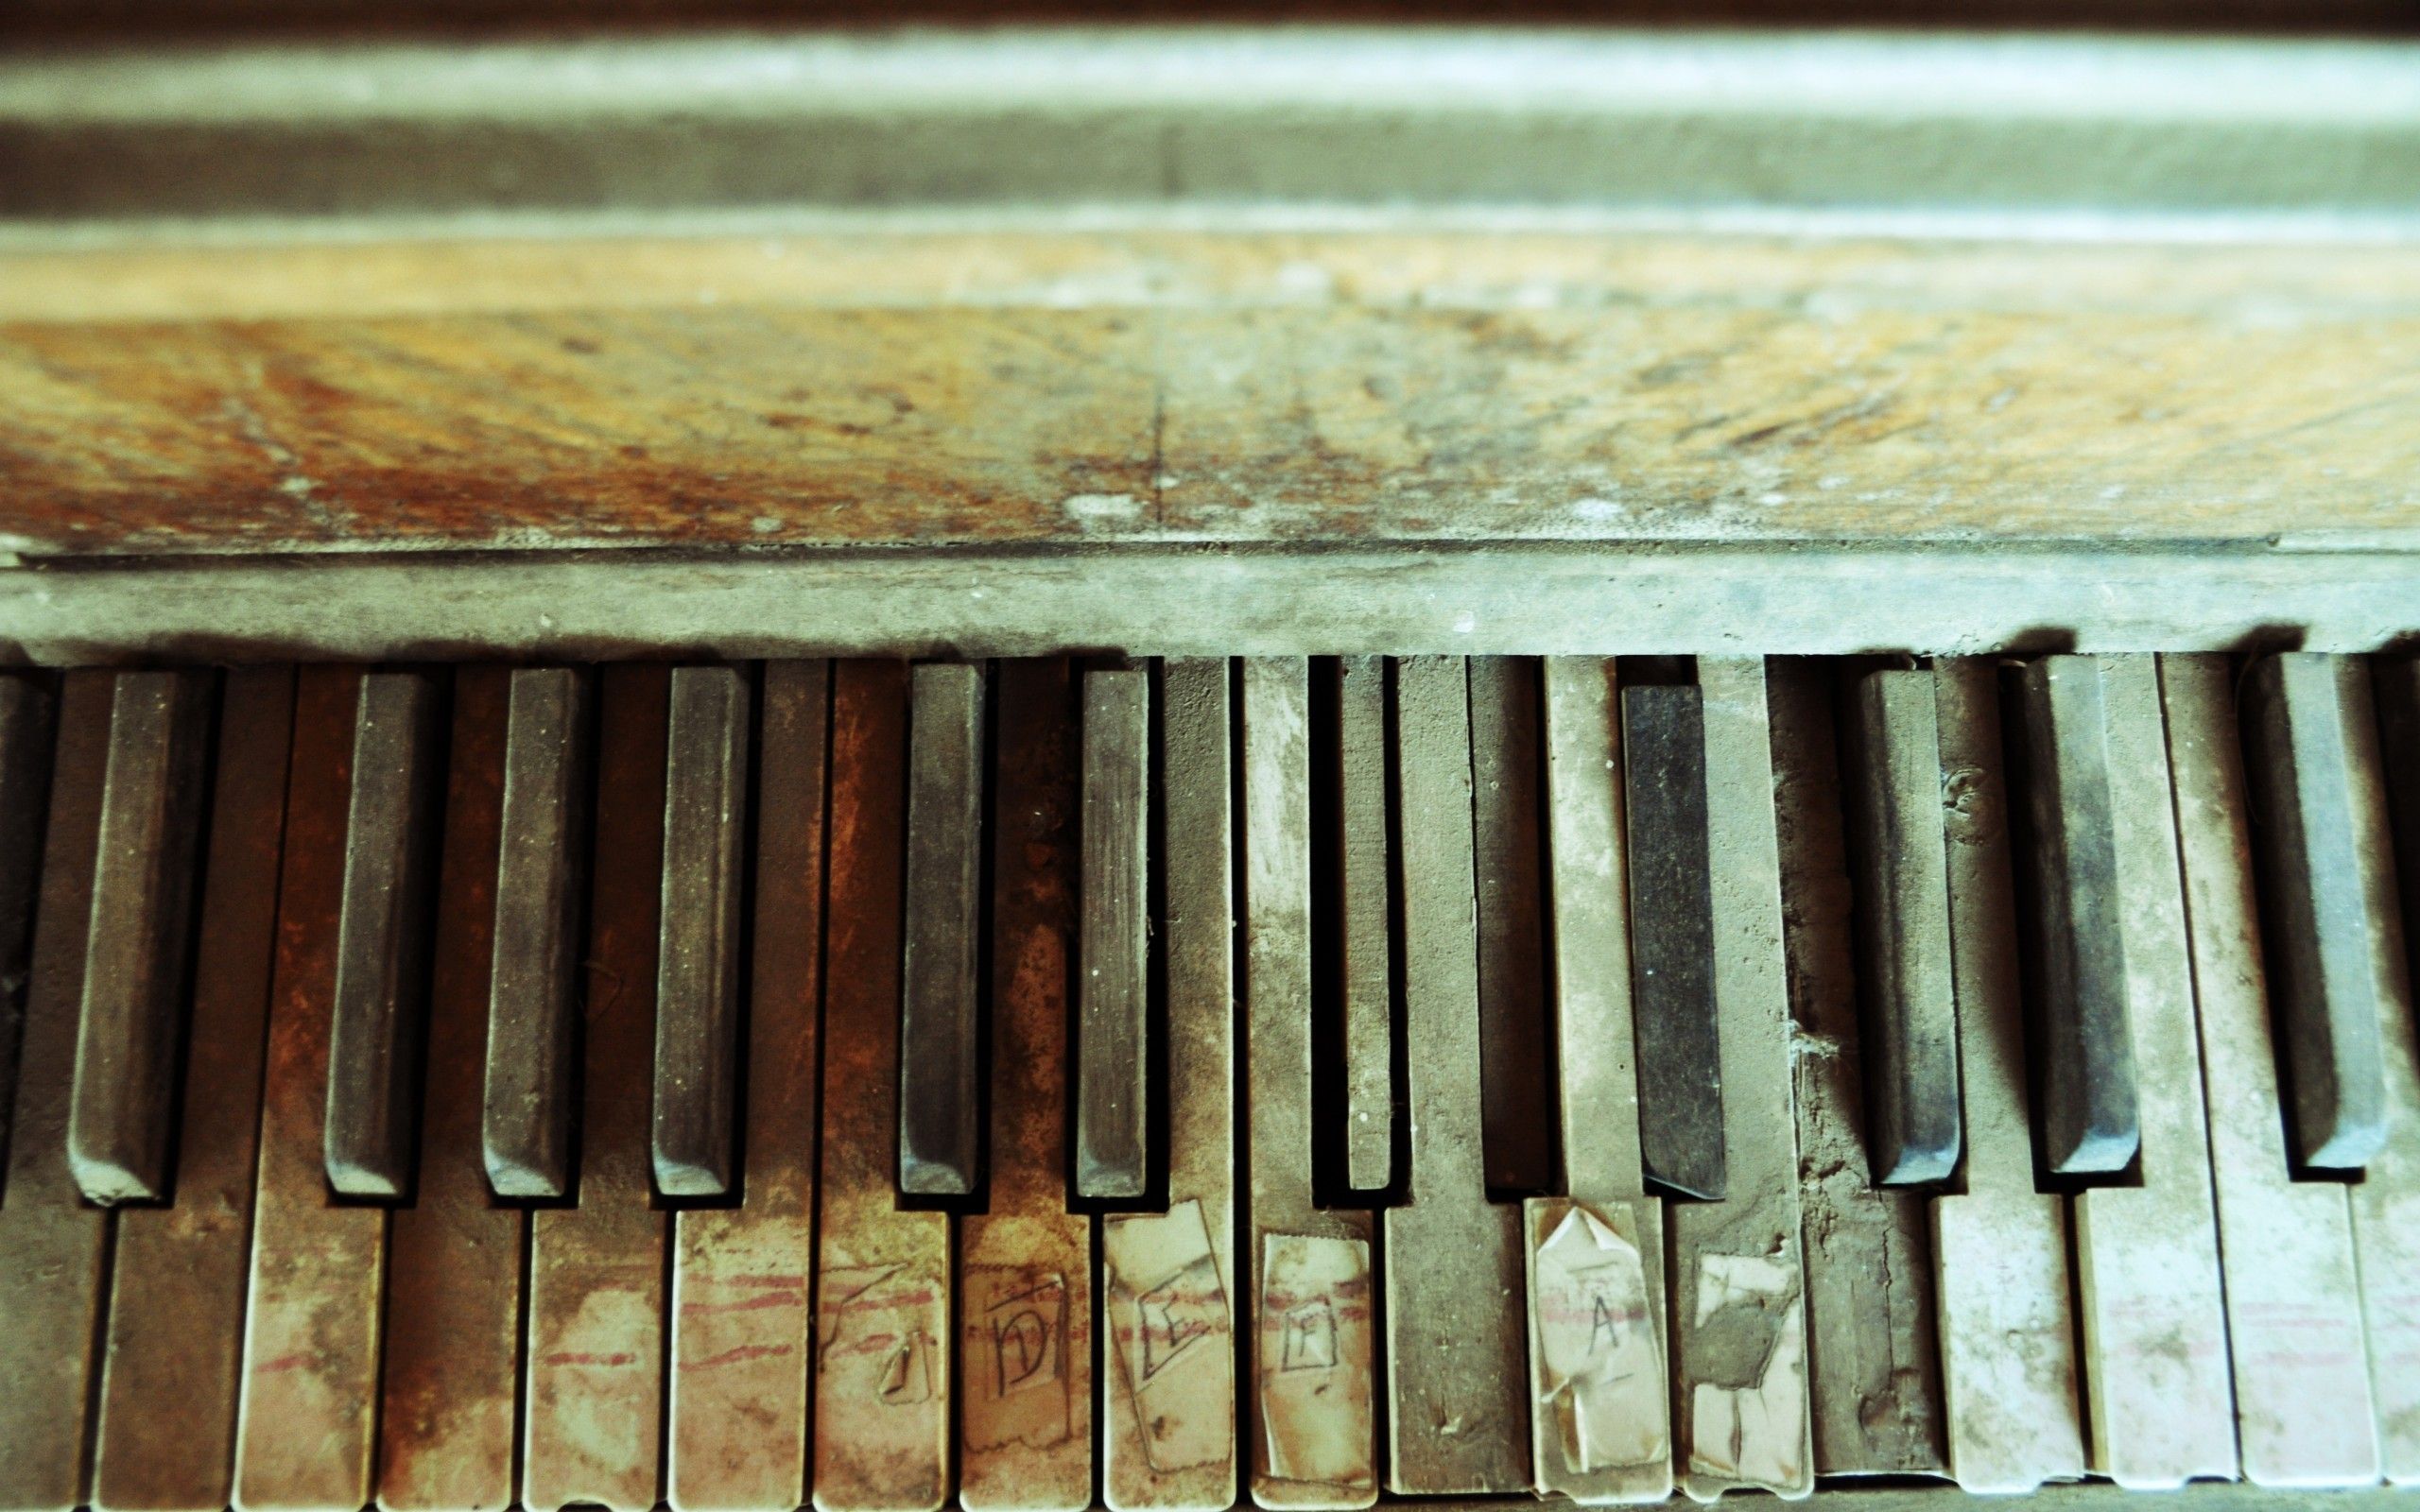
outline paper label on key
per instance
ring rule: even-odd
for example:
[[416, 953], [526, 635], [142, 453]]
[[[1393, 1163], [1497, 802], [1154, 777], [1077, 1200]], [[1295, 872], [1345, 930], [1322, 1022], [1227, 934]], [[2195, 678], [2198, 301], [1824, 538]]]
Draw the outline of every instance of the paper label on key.
[[1533, 1274], [1540, 1406], [1555, 1415], [1567, 1465], [1581, 1472], [1663, 1462], [1669, 1454], [1668, 1411], [1664, 1361], [1650, 1301], [1645, 1265], [1633, 1236], [1629, 1210], [1616, 1206], [1605, 1215], [1574, 1202], [1557, 1214], [1544, 1208], [1535, 1214]]
[[1806, 1413], [1804, 1299], [1796, 1268], [1776, 1256], [1715, 1255], [1701, 1260], [1695, 1290], [1690, 1364], [1699, 1375], [1692, 1391], [1689, 1455], [1692, 1469], [1774, 1488], [1794, 1487], [1804, 1475]]
[[1372, 1391], [1374, 1340], [1368, 1242], [1286, 1234], [1265, 1234], [1257, 1339], [1259, 1398], [1264, 1428], [1265, 1473], [1274, 1479], [1358, 1488], [1375, 1484]]
[[1228, 1462], [1232, 1454], [1234, 1429], [1233, 1331], [1230, 1306], [1199, 1199], [1173, 1204], [1165, 1215], [1115, 1215], [1104, 1221], [1103, 1245], [1113, 1344], [1123, 1386], [1132, 1400], [1146, 1463], [1159, 1474]]
[[1064, 1442], [1070, 1435], [1067, 1307], [1068, 1290], [1062, 1275], [1021, 1267], [969, 1267], [962, 1275], [968, 1292], [963, 1299], [966, 1399], [963, 1406], [965, 1441], [974, 1450], [994, 1449], [1015, 1441], [1039, 1449]]

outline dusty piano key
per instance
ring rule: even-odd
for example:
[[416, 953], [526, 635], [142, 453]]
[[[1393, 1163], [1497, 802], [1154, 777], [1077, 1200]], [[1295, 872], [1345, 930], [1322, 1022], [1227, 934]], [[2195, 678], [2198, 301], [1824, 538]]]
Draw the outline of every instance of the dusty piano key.
[[2073, 1198], [2094, 1468], [2129, 1487], [2165, 1488], [2200, 1476], [2233, 1476], [2238, 1469], [2203, 1090], [2172, 796], [2156, 669], [2148, 655], [2102, 658], [2115, 873], [2114, 904], [2125, 922], [2130, 1038], [2144, 1064], [2160, 1068], [2141, 1088], [2140, 1185], [2090, 1187]]
[[[2415, 1024], [2411, 973], [2394, 969], [2394, 922], [2391, 916], [2376, 920], [2372, 939], [2386, 944], [2390, 959], [2381, 971], [2380, 1037], [2388, 1139], [2359, 1182], [2346, 1188], [2359, 1268], [2374, 1402], [2385, 1479], [2397, 1486], [2420, 1485], [2420, 1286], [2411, 1283], [2420, 1274], [2420, 1024]], [[2406, 917], [2420, 926], [2420, 661], [2379, 659], [2375, 664], [2381, 740], [2378, 747], [2356, 747], [2350, 793], [2357, 857], [2373, 885], [2364, 890], [2374, 901], [2395, 889], [2382, 883], [2397, 869], [2389, 819], [2401, 826], [2401, 893]], [[2402, 944], [2420, 947], [2418, 928]]]
[[1636, 1012], [1642, 1159], [1647, 1177], [1671, 1191], [1703, 1199], [1720, 1199], [1726, 1189], [1722, 1058], [1719, 1040], [1707, 829], [1705, 750], [1700, 689], [1686, 686], [1630, 686], [1621, 690], [1627, 847], [1633, 877], [1630, 894], [1633, 990]]
[[41, 675], [0, 675], [0, 1168], [5, 1166], [9, 1145], [9, 1110], [15, 1091], [25, 995], [54, 747], [54, 695]]
[[[2279, 1101], [2247, 830], [2247, 785], [2230, 667], [2224, 656], [2168, 656], [2160, 663], [2204, 1069], [2213, 1092], [2207, 1105], [2238, 1443], [2247, 1478], [2262, 1486], [2373, 1485], [2380, 1469], [2345, 1188], [2339, 1183], [2293, 1181], [2277, 1111]], [[2356, 861], [2350, 805], [2337, 813], [2347, 864]], [[2375, 1031], [2377, 999], [2365, 994]]]
[[216, 1512], [231, 1497], [265, 1024], [276, 942], [276, 915], [294, 689], [292, 668], [246, 668], [228, 674], [220, 721], [194, 974], [189, 1049], [172, 1207], [131, 1207], [118, 1214], [91, 1495], [95, 1506]]
[[764, 666], [756, 816], [755, 881], [746, 1096], [748, 1172], [739, 1207], [680, 1211], [675, 1240], [666, 1501], [680, 1512], [723, 1509], [788, 1512], [804, 1497], [815, 1136], [819, 1104], [816, 1081], [823, 939], [823, 853], [830, 671], [823, 662], [774, 662]]
[[[2031, 1128], [1997, 671], [1986, 659], [1960, 659], [1936, 665], [1937, 725], [1941, 744], [1964, 1112], [1962, 1186], [1932, 1199], [1932, 1237], [1949, 1469], [1962, 1487], [1975, 1493], [2016, 1493], [2083, 1474], [2084, 1462], [2064, 1199], [2037, 1191]], [[2010, 1349], [2011, 1338], [2035, 1341], [2031, 1349]]]
[[576, 1091], [578, 987], [586, 865], [588, 679], [572, 668], [527, 668], [510, 672], [496, 876], [492, 881], [493, 910], [482, 1134], [486, 1170], [495, 1193], [506, 1197], [561, 1197], [568, 1191]]
[[1544, 664], [1546, 781], [1559, 1080], [1558, 1103], [1567, 1197], [1530, 1198], [1524, 1206], [1528, 1267], [1531, 1445], [1538, 1487], [1590, 1505], [1662, 1502], [1672, 1489], [1668, 1378], [1666, 1369], [1663, 1204], [1646, 1192], [1640, 1159], [1629, 936], [1629, 878], [1621, 838], [1620, 758], [1616, 666], [1611, 660], [1551, 657]]
[[921, 664], [909, 673], [907, 900], [900, 1030], [898, 1177], [900, 1191], [918, 1196], [966, 1196], [981, 1184], [978, 978], [985, 695], [983, 669], [966, 664]]
[[[1385, 1210], [1391, 1490], [1411, 1494], [1510, 1493], [1533, 1485], [1526, 1393], [1526, 1317], [1519, 1208], [1488, 1201], [1479, 1090], [1481, 1056], [1478, 883], [1474, 856], [1474, 748], [1504, 743], [1500, 732], [1474, 740], [1474, 722], [1503, 711], [1499, 701], [1482, 712], [1460, 658], [1412, 658], [1397, 664], [1397, 770], [1402, 800], [1401, 858], [1405, 882], [1406, 1048], [1411, 1136], [1408, 1202]], [[1535, 833], [1521, 844], [1501, 835], [1491, 863], [1517, 845], [1535, 868]]]
[[1139, 669], [1091, 671], [1084, 679], [1082, 753], [1083, 794], [1081, 896], [1078, 973], [1078, 1074], [1075, 1161], [1077, 1194], [1087, 1198], [1128, 1200], [1142, 1197], [1148, 1184], [1149, 1079], [1147, 1063], [1148, 954], [1146, 841], [1150, 790], [1149, 676]]
[[2369, 895], [2351, 824], [2352, 749], [2374, 747], [2372, 696], [2365, 666], [2354, 657], [2290, 653], [2256, 659], [2244, 679], [2243, 715], [2252, 830], [2271, 926], [2268, 977], [2279, 1022], [2290, 1092], [2285, 1107], [2299, 1160], [2309, 1168], [2357, 1170], [2381, 1146], [2386, 1134], [2379, 1041], [2380, 968], [2395, 962], [2372, 940], [2382, 912]]
[[738, 1042], [741, 903], [752, 692], [746, 673], [731, 666], [681, 667], [671, 674], [666, 811], [663, 819], [662, 932], [656, 995], [652, 1153], [656, 1184], [668, 1196], [719, 1196], [734, 1185]]
[[818, 1360], [814, 1389], [813, 1496], [823, 1512], [929, 1512], [950, 1497], [952, 1344], [951, 1224], [945, 1212], [902, 1209], [895, 1189], [904, 846], [907, 795], [908, 677], [898, 662], [851, 661], [836, 663], [833, 714], [822, 1122], [817, 1276]]
[[483, 1145], [484, 1085], [501, 877], [498, 857], [508, 825], [514, 671], [479, 665], [456, 672], [438, 899], [434, 919], [421, 1149], [412, 1200], [394, 1209], [389, 1228], [377, 1485], [378, 1505], [388, 1512], [438, 1512], [509, 1505], [513, 1499], [525, 1211], [490, 1196]]
[[[1869, 1097], [1890, 1094], [1859, 1072], [1877, 1060], [1860, 1042], [1882, 1027], [1859, 1011], [1847, 809], [1835, 722], [1836, 665], [1823, 659], [1774, 658], [1768, 664], [1788, 985], [1794, 1028], [1791, 1060], [1816, 1469], [1826, 1476], [1939, 1473], [1945, 1456], [1926, 1201], [1921, 1194], [1875, 1185], [1880, 1162], [1866, 1160], [1864, 1136], [1875, 1125]], [[1918, 672], [1910, 687], [1924, 699], [1922, 757], [1905, 802], [1929, 802], [1931, 906], [1945, 913], [1938, 756], [1932, 738], [1931, 675]], [[1944, 937], [1936, 964], [1945, 976], [1949, 964]], [[1954, 1109], [1957, 1091], [1953, 1065], [1947, 1091]]]
[[70, 1159], [82, 1190], [96, 1203], [159, 1199], [167, 1194], [167, 1158], [176, 1106], [175, 1080], [192, 919], [193, 876], [207, 797], [208, 746], [216, 678], [204, 672], [134, 672], [115, 676], [77, 1052], [77, 1070], [69, 1129]]
[[[1789, 1093], [1789, 1019], [1786, 989], [1766, 677], [1762, 661], [1700, 659], [1708, 848], [1723, 860], [1712, 886], [1713, 982], [1720, 1027], [1730, 1194], [1720, 1201], [1671, 1203], [1668, 1213], [1672, 1264], [1672, 1358], [1683, 1490], [1703, 1502], [1738, 1487], [1762, 1487], [1789, 1499], [1808, 1495], [1813, 1485], [1796, 1141], [1791, 1122], [1773, 1113]], [[1648, 878], [1634, 872], [1634, 900]]]
[[648, 1094], [666, 810], [667, 724], [671, 674], [661, 666], [614, 665], [599, 678], [597, 774], [587, 964], [580, 1158], [572, 1203], [536, 1210], [530, 1218], [521, 1503], [535, 1512], [588, 1502], [624, 1512], [644, 1512], [658, 1502], [666, 1218], [653, 1202]]
[[1393, 1147], [1392, 908], [1386, 736], [1386, 670], [1383, 657], [1347, 657], [1334, 664], [1338, 725], [1341, 956], [1344, 1067], [1344, 1147], [1347, 1186], [1357, 1191], [1375, 1191], [1392, 1185]]
[[1472, 782], [1476, 843], [1480, 1059], [1488, 1186], [1509, 1194], [1552, 1191], [1557, 1177], [1552, 1072], [1553, 1047], [1547, 1022], [1542, 870], [1538, 826], [1542, 761], [1539, 664], [1534, 658], [1495, 657], [1468, 661]]
[[66, 1154], [78, 1011], [85, 962], [110, 719], [111, 679], [106, 672], [72, 672], [63, 680], [15, 1108], [15, 1126], [0, 1197], [0, 1507], [61, 1512], [87, 1500], [85, 1452], [95, 1331], [102, 1299], [111, 1213], [83, 1200]]
[[1857, 769], [1843, 785], [1854, 820], [1850, 850], [1857, 868], [1862, 1049], [1866, 1067], [1866, 1117], [1873, 1177], [1880, 1185], [1940, 1181], [1951, 1175], [1960, 1154], [1962, 1120], [1934, 676], [1927, 670], [1873, 672], [1858, 681], [1855, 694]]
[[1163, 665], [1163, 722], [1166, 894], [1161, 932], [1167, 992], [1168, 1208], [1165, 1213], [1112, 1213], [1101, 1218], [1102, 1274], [1097, 1311], [1102, 1378], [1101, 1497], [1115, 1511], [1223, 1512], [1236, 1500], [1234, 1190], [1235, 961], [1230, 664], [1222, 660], [1170, 660]]
[[2138, 1096], [2128, 986], [2140, 968], [2127, 958], [2133, 935], [2119, 901], [2113, 841], [2113, 776], [2102, 659], [2055, 655], [2028, 663], [2021, 677], [2027, 832], [2023, 856], [2030, 876], [2038, 979], [2030, 997], [2036, 1006], [2031, 1050], [2039, 1064], [2038, 1141], [2048, 1170], [2063, 1175], [2100, 1175], [2122, 1171], [2139, 1147]]
[[1313, 1201], [1311, 1163], [1311, 978], [1307, 670], [1301, 659], [1252, 659], [1242, 664], [1246, 1057], [1251, 1231], [1245, 1238], [1251, 1327], [1246, 1400], [1253, 1450], [1252, 1495], [1264, 1507], [1357, 1508], [1375, 1502], [1372, 1221], [1367, 1211], [1319, 1209]]
[[353, 752], [325, 1120], [326, 1166], [330, 1182], [337, 1193], [359, 1197], [397, 1197], [409, 1185], [416, 1118], [415, 1097], [427, 961], [428, 885], [434, 870], [442, 747], [441, 696], [433, 677], [416, 672], [372, 672], [361, 679]]
[[960, 1506], [966, 1509], [1084, 1509], [1092, 1504], [1091, 1220], [1068, 1211], [1066, 1182], [1067, 954], [1077, 925], [1078, 823], [1082, 811], [1082, 684], [1065, 661], [1001, 662], [991, 919], [993, 1121], [987, 1211], [963, 1216], [958, 1264], [961, 1338]]
[[314, 665], [298, 673], [260, 1131], [233, 1501], [243, 1510], [354, 1508], [370, 1501], [380, 1362], [380, 1301], [389, 1213], [383, 1208], [332, 1201], [326, 1175], [324, 1117], [355, 729], [364, 674], [356, 668]]

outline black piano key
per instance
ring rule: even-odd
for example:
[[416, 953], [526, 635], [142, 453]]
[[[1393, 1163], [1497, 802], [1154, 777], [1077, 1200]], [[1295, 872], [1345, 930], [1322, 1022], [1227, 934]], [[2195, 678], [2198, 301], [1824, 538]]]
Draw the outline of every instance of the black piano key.
[[409, 1187], [419, 1102], [416, 1084], [427, 971], [428, 927], [444, 756], [440, 689], [433, 676], [419, 672], [374, 672], [363, 676], [356, 706], [329, 1056], [324, 1145], [327, 1177], [337, 1193], [358, 1197], [396, 1197]]
[[2376, 749], [2370, 730], [2350, 728], [2374, 718], [2366, 669], [2353, 658], [2312, 654], [2261, 656], [2251, 665], [2243, 688], [2248, 787], [2270, 954], [2270, 983], [2288, 1071], [2288, 1125], [2299, 1160], [2313, 1169], [2359, 1170], [2382, 1147], [2387, 1128], [2380, 1028], [2379, 923], [2359, 850], [2353, 791], [2371, 775], [2355, 769], [2356, 754]]
[[1500, 1194], [1541, 1194], [1558, 1190], [1557, 1074], [1549, 1028], [1542, 851], [1543, 695], [1540, 665], [1534, 657], [1484, 657], [1467, 662], [1473, 783], [1483, 1153], [1488, 1189]]
[[2394, 840], [2396, 876], [2399, 880], [2410, 981], [2420, 982], [2420, 656], [2375, 658], [2372, 672], [2378, 726], [2382, 786]]
[[45, 681], [30, 675], [0, 675], [0, 1167], [7, 1161], [23, 1031], [24, 998], [30, 967], [30, 953], [54, 743], [55, 699]]
[[1720, 1053], [1716, 1011], [1705, 758], [1702, 695], [1694, 686], [1640, 685], [1622, 688], [1624, 790], [1629, 857], [1633, 982], [1643, 1170], [1649, 1180], [1686, 1196], [1718, 1201], [1727, 1194]]
[[583, 673], [568, 668], [526, 668], [510, 674], [484, 1069], [483, 1157], [488, 1179], [498, 1195], [559, 1199], [568, 1194], [576, 1086], [575, 1063], [585, 851], [588, 684]]
[[154, 1200], [165, 1197], [199, 834], [202, 821], [215, 677], [191, 671], [123, 673], [113, 679], [109, 748], [82, 992], [68, 1151], [79, 1188], [95, 1202]]
[[735, 1180], [740, 936], [751, 713], [750, 684], [741, 670], [717, 666], [678, 668], [671, 674], [653, 1081], [652, 1160], [657, 1186], [668, 1196], [717, 1196], [730, 1191]]
[[899, 1078], [899, 1187], [915, 1196], [966, 1196], [981, 1184], [981, 1090], [978, 1078], [978, 990], [985, 679], [978, 665], [931, 663], [911, 669], [908, 833]]
[[1927, 671], [1890, 670], [1868, 674], [1856, 684], [1852, 726], [1858, 761], [1846, 786], [1853, 820], [1850, 849], [1855, 867], [1868, 1153], [1872, 1178], [1882, 1186], [1946, 1180], [1960, 1159], [1962, 1122], [1941, 765], [1933, 675]]
[[2023, 864], [2029, 873], [2035, 961], [2033, 1047], [2040, 1094], [2037, 1109], [2043, 1161], [2055, 1174], [2074, 1176], [2121, 1172], [2140, 1147], [2137, 1088], [2129, 1010], [2126, 949], [2117, 874], [2102, 668], [2089, 656], [2051, 656], [2029, 663], [2021, 676], [2027, 832]]
[[1342, 1037], [1345, 1127], [1342, 1136], [1347, 1187], [1365, 1192], [1383, 1190], [1394, 1181], [1392, 879], [1389, 822], [1388, 688], [1386, 660], [1377, 656], [1340, 658], [1333, 671], [1336, 705], [1338, 791], [1336, 811]]
[[1149, 1182], [1147, 1022], [1147, 823], [1149, 794], [1149, 676], [1141, 670], [1098, 670], [1087, 673], [1084, 691], [1075, 1172], [1078, 1195], [1088, 1198], [1132, 1199], [1143, 1196]]

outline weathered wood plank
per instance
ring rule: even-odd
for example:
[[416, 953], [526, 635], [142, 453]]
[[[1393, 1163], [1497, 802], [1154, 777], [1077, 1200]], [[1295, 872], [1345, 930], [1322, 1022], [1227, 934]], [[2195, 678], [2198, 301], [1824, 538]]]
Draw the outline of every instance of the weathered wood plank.
[[1688, 235], [1332, 233], [1217, 239], [1167, 233], [905, 237], [833, 254], [834, 237], [679, 244], [659, 240], [326, 248], [8, 253], [0, 276], [0, 390], [20, 421], [0, 443], [0, 534], [14, 550], [77, 553], [488, 545], [1489, 540], [2413, 539], [2400, 438], [2419, 402], [2420, 276], [2381, 249], [2194, 249], [1855, 241], [1798, 246]]

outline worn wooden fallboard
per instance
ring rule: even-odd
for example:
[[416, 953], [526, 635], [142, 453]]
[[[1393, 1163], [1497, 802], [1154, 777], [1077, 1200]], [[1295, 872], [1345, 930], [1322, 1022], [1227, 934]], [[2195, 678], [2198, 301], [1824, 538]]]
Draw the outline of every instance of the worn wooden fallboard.
[[0, 531], [22, 565], [0, 581], [0, 637], [44, 660], [209, 645], [225, 653], [384, 655], [413, 647], [605, 650], [676, 641], [730, 650], [1582, 649], [2378, 646], [2420, 618], [2420, 52], [2403, 43], [1927, 37], [1222, 30], [32, 50], [0, 57]]

